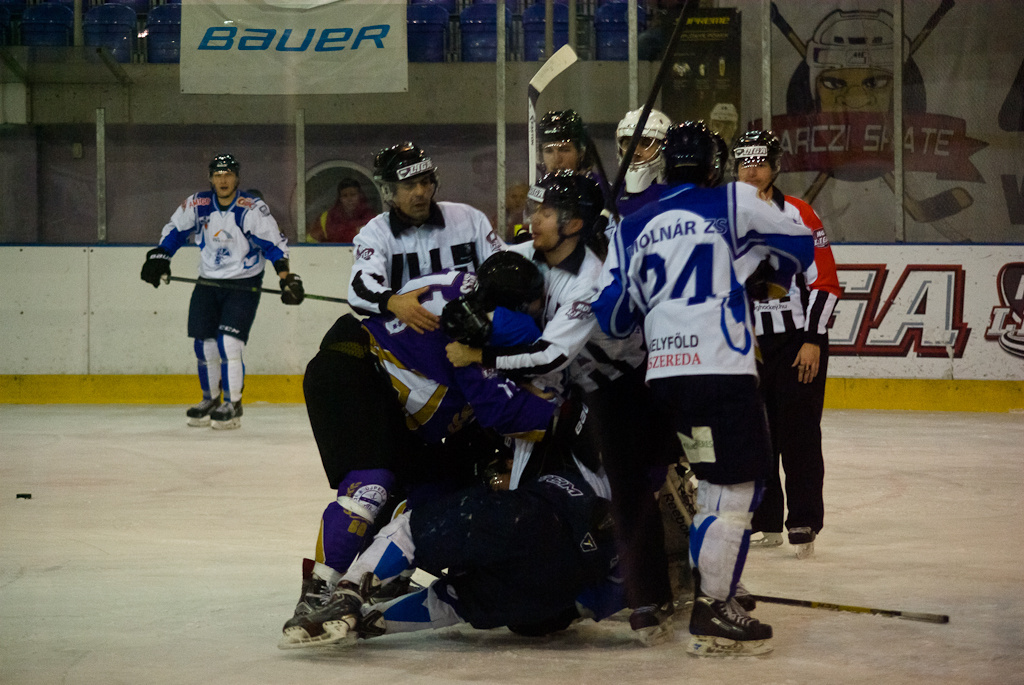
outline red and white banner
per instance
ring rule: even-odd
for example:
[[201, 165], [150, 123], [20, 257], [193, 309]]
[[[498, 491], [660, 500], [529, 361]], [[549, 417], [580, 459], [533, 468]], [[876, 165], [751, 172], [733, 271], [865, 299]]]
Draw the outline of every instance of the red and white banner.
[[943, 246], [866, 246], [832, 245], [843, 294], [835, 310], [829, 336], [831, 355], [829, 375], [835, 377], [1024, 380], [1024, 246], [961, 247]]
[[187, 0], [182, 8], [180, 83], [182, 92], [209, 94], [337, 94], [408, 91], [406, 25], [406, 3], [402, 0], [336, 0], [324, 2], [261, 2], [254, 0]]

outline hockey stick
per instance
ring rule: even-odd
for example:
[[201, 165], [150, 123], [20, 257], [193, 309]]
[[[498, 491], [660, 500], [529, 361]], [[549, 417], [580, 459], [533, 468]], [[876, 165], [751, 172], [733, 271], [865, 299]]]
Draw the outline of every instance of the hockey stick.
[[[198, 279], [194, 279], [171, 276], [166, 280], [203, 285], [219, 288], [247, 292], [260, 292], [270, 294], [280, 295], [282, 291], [264, 288], [249, 287], [233, 284], [220, 280]], [[349, 304], [348, 300], [326, 296], [305, 294], [303, 298], [345, 304]]]
[[645, 126], [658, 95], [670, 69], [673, 54], [678, 46], [685, 23], [684, 18], [691, 0], [684, 0], [674, 29], [667, 46], [658, 72], [628, 145], [620, 162], [616, 177], [611, 189], [611, 194], [608, 201], [611, 206], [606, 208], [617, 214], [616, 202], [624, 184], [626, 173], [634, 155]]
[[[961, 187], [956, 187], [943, 191], [932, 197], [917, 201], [904, 190], [904, 208], [913, 219], [921, 223], [929, 223], [950, 217], [969, 207], [973, 204], [973, 198], [967, 190]], [[893, 172], [884, 174], [884, 180], [891, 190], [895, 193], [895, 180]]]
[[552, 80], [577, 61], [577, 55], [568, 44], [563, 46], [552, 55], [538, 70], [528, 83], [528, 117], [529, 177], [530, 187], [534, 185], [537, 179], [537, 169], [538, 165], [537, 154], [536, 106], [540, 95]]
[[949, 623], [949, 616], [922, 612], [911, 612], [847, 605], [760, 595], [750, 595], [751, 599], [761, 602], [845, 612], [861, 613], [941, 624]]

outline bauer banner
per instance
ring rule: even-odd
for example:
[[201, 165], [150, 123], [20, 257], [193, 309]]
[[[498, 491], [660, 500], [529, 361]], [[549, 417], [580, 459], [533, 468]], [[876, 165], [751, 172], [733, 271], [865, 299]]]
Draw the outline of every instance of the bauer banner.
[[277, 94], [337, 94], [408, 91], [405, 2], [392, 0], [341, 0], [321, 2], [190, 0], [182, 5], [180, 84], [183, 93], [272, 95]]
[[1024, 244], [962, 247], [931, 245], [914, 246], [832, 245], [843, 295], [836, 306], [829, 331], [830, 349], [829, 375], [835, 377], [1013, 380], [1024, 380]]

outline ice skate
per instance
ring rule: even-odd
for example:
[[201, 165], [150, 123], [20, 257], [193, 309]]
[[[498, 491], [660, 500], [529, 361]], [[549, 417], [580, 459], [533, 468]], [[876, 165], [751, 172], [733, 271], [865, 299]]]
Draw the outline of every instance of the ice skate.
[[630, 616], [629, 621], [631, 628], [642, 643], [648, 646], [652, 646], [669, 640], [673, 633], [672, 620], [673, 608], [671, 603], [659, 607], [652, 605], [643, 606], [634, 610]]
[[303, 576], [299, 599], [292, 618], [308, 615], [323, 608], [330, 599], [334, 588], [340, 578], [341, 574], [329, 567], [317, 563], [310, 559], [303, 559]]
[[738, 582], [736, 587], [735, 594], [733, 598], [742, 609], [747, 612], [753, 611], [757, 605], [756, 601], [742, 583], [743, 582]]
[[816, 537], [816, 533], [809, 527], [798, 527], [788, 530], [789, 544], [793, 546], [797, 559], [805, 559], [813, 555], [814, 551], [814, 541]]
[[750, 548], [772, 548], [781, 546], [783, 543], [783, 537], [781, 532], [756, 532], [751, 535], [750, 544]]
[[226, 401], [211, 412], [210, 417], [212, 428], [216, 430], [234, 429], [240, 427], [240, 418], [243, 414], [243, 410], [241, 400], [234, 402]]
[[210, 425], [211, 421], [210, 414], [220, 406], [220, 402], [219, 398], [204, 399], [199, 403], [189, 408], [186, 413], [188, 418], [188, 425], [194, 427], [205, 427]]
[[690, 639], [687, 649], [688, 653], [698, 656], [754, 656], [766, 654], [772, 651], [772, 627], [749, 616], [735, 600], [723, 601], [701, 595], [696, 598], [690, 620]]
[[361, 608], [364, 601], [358, 586], [348, 581], [341, 581], [338, 585], [325, 605], [309, 613], [303, 614], [296, 613], [283, 627], [283, 634], [278, 646], [282, 649], [302, 648], [334, 644], [353, 644], [357, 637], [356, 628], [361, 615]]

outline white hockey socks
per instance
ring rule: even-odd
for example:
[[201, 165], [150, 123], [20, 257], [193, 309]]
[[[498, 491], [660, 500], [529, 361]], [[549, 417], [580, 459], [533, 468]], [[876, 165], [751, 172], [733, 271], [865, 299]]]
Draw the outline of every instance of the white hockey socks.
[[220, 334], [216, 340], [221, 360], [221, 369], [220, 373], [224, 396], [224, 401], [236, 402], [241, 401], [244, 382], [244, 366], [242, 358], [242, 354], [245, 344], [242, 340], [229, 335]]
[[712, 598], [724, 601], [733, 596], [744, 566], [748, 549], [753, 507], [756, 500], [757, 490], [754, 481], [729, 485], [715, 485], [701, 479], [698, 483], [696, 501], [697, 509], [690, 532], [690, 553], [692, 566], [700, 571], [702, 593]]
[[204, 339], [195, 338], [194, 343], [194, 348], [197, 359], [197, 370], [204, 399], [218, 398], [220, 394], [221, 372], [221, 358], [217, 339], [212, 338]]

